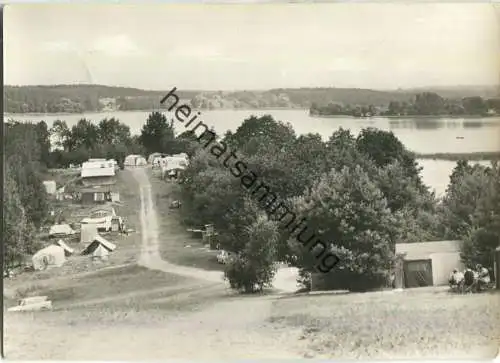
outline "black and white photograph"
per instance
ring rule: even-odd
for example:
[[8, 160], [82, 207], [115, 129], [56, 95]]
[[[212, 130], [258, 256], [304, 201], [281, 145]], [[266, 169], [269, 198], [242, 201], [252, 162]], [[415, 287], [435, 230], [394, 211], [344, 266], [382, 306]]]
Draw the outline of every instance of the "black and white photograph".
[[8, 360], [120, 360], [124, 361], [282, 359], [454, 359], [493, 360], [498, 354], [500, 335], [500, 5], [482, 3], [260, 2], [130, 2], [9, 4], [3, 7], [3, 149], [3, 354]]

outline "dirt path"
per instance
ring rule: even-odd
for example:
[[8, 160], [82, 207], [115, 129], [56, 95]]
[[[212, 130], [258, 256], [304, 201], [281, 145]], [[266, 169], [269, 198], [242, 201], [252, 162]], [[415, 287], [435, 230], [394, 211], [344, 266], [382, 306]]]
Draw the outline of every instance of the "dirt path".
[[[168, 337], [164, 336], [161, 344], [169, 353], [169, 358], [187, 358], [191, 359], [214, 358], [220, 359], [255, 358], [301, 358], [302, 356], [297, 350], [297, 341], [301, 331], [290, 330], [278, 332], [269, 327], [267, 320], [269, 318], [272, 302], [277, 296], [260, 296], [258, 297], [241, 297], [218, 303], [211, 307], [199, 312], [183, 316], [169, 323]], [[139, 263], [143, 266], [148, 268], [182, 275], [206, 281], [223, 283], [223, 273], [216, 271], [210, 271], [171, 264], [161, 259], [159, 252], [159, 232], [157, 216], [152, 196], [150, 181], [145, 169], [135, 169], [131, 171], [139, 184], [140, 191], [141, 209], [142, 247]], [[288, 274], [285, 279], [289, 279]]]
[[145, 169], [133, 169], [132, 172], [139, 185], [140, 200], [141, 202], [140, 215], [142, 242], [141, 255], [139, 259], [138, 264], [153, 270], [160, 270], [169, 273], [173, 273], [185, 276], [208, 281], [224, 283], [223, 273], [216, 271], [208, 271], [190, 267], [175, 265], [161, 259], [159, 251], [159, 229], [157, 215], [152, 196], [152, 188], [147, 174]]

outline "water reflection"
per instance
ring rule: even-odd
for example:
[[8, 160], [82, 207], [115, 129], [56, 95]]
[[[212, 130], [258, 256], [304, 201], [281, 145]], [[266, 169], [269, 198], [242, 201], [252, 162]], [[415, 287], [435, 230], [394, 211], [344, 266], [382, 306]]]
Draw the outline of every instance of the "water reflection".
[[[476, 120], [472, 121], [464, 121], [463, 123], [463, 127], [466, 128], [479, 128], [487, 125], [488, 124], [484, 122], [481, 120], [474, 121]], [[491, 122], [490, 125], [491, 127]]]
[[471, 120], [455, 119], [418, 117], [418, 118], [389, 119], [389, 125], [391, 129], [407, 129], [428, 130], [447, 129], [468, 128], [497, 127], [500, 125], [496, 122], [487, 122], [482, 119]]

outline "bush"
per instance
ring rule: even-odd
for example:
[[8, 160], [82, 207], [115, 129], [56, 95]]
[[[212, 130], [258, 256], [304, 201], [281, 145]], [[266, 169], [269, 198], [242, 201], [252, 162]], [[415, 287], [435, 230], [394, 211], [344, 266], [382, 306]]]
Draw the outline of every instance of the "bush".
[[249, 293], [260, 291], [265, 287], [270, 286], [276, 272], [275, 261], [276, 257], [278, 234], [277, 226], [274, 222], [270, 221], [261, 213], [252, 224], [246, 228], [243, 238], [246, 242], [245, 247], [237, 256], [230, 261], [225, 270], [225, 278], [229, 281], [231, 288]]

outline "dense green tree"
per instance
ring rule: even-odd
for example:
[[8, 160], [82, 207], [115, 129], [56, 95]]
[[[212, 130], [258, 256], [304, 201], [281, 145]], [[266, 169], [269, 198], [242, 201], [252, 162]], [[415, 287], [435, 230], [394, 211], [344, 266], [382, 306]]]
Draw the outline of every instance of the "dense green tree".
[[444, 113], [445, 109], [445, 102], [444, 98], [433, 92], [425, 92], [416, 95], [415, 98], [414, 107], [417, 115], [440, 115]]
[[22, 203], [20, 197], [16, 182], [12, 176], [12, 166], [6, 168], [4, 188], [3, 211], [3, 232], [4, 272], [22, 263], [24, 255], [27, 253], [32, 252], [34, 240], [34, 229], [28, 220]]
[[296, 198], [293, 209], [301, 216], [307, 218], [307, 226], [297, 233], [296, 238], [291, 238], [289, 242], [297, 257], [297, 264], [307, 270], [312, 271], [325, 251], [315, 247], [315, 241], [319, 239], [325, 243], [328, 249], [340, 258], [339, 265], [328, 274], [327, 286], [336, 288], [356, 290], [378, 287], [386, 282], [393, 261], [394, 247], [399, 235], [397, 219], [391, 212], [382, 192], [360, 166], [346, 167], [339, 172], [334, 170], [324, 175], [314, 187], [302, 197]]
[[450, 178], [450, 182], [443, 200], [443, 206], [445, 233], [446, 237], [452, 239], [462, 239], [468, 236], [473, 225], [473, 219], [477, 209], [479, 202], [488, 189], [488, 184], [490, 180], [488, 169], [478, 164], [471, 167], [467, 162], [462, 161], [457, 163]]
[[229, 281], [231, 288], [250, 293], [256, 291], [262, 291], [263, 287], [271, 286], [276, 270], [275, 262], [277, 257], [277, 242], [279, 234], [278, 228], [275, 222], [269, 220], [264, 212], [258, 210], [253, 206], [247, 206], [255, 202], [247, 200], [243, 207], [243, 211], [247, 211], [246, 216], [254, 220], [244, 227], [242, 232], [238, 239], [244, 246], [226, 266], [225, 271], [225, 276]]
[[465, 112], [465, 114], [470, 115], [483, 115], [487, 113], [488, 111], [488, 106], [486, 102], [481, 97], [477, 96], [473, 97], [467, 97], [463, 98], [462, 102]]
[[148, 155], [155, 152], [159, 152], [167, 154], [175, 154], [178, 149], [173, 126], [173, 122], [168, 122], [166, 117], [163, 113], [157, 112], [152, 112], [149, 116], [142, 128], [139, 140]]
[[[474, 210], [466, 222], [470, 222], [470, 227], [467, 234], [464, 239], [464, 243], [462, 253], [462, 257], [465, 262], [470, 265], [480, 263], [492, 269], [494, 261], [494, 251], [500, 244], [500, 169], [497, 163], [493, 163], [491, 168], [484, 170], [472, 170], [472, 174], [477, 178], [478, 184], [482, 189], [480, 194], [476, 194], [477, 198], [473, 204]], [[466, 175], [463, 179], [468, 179]]]

